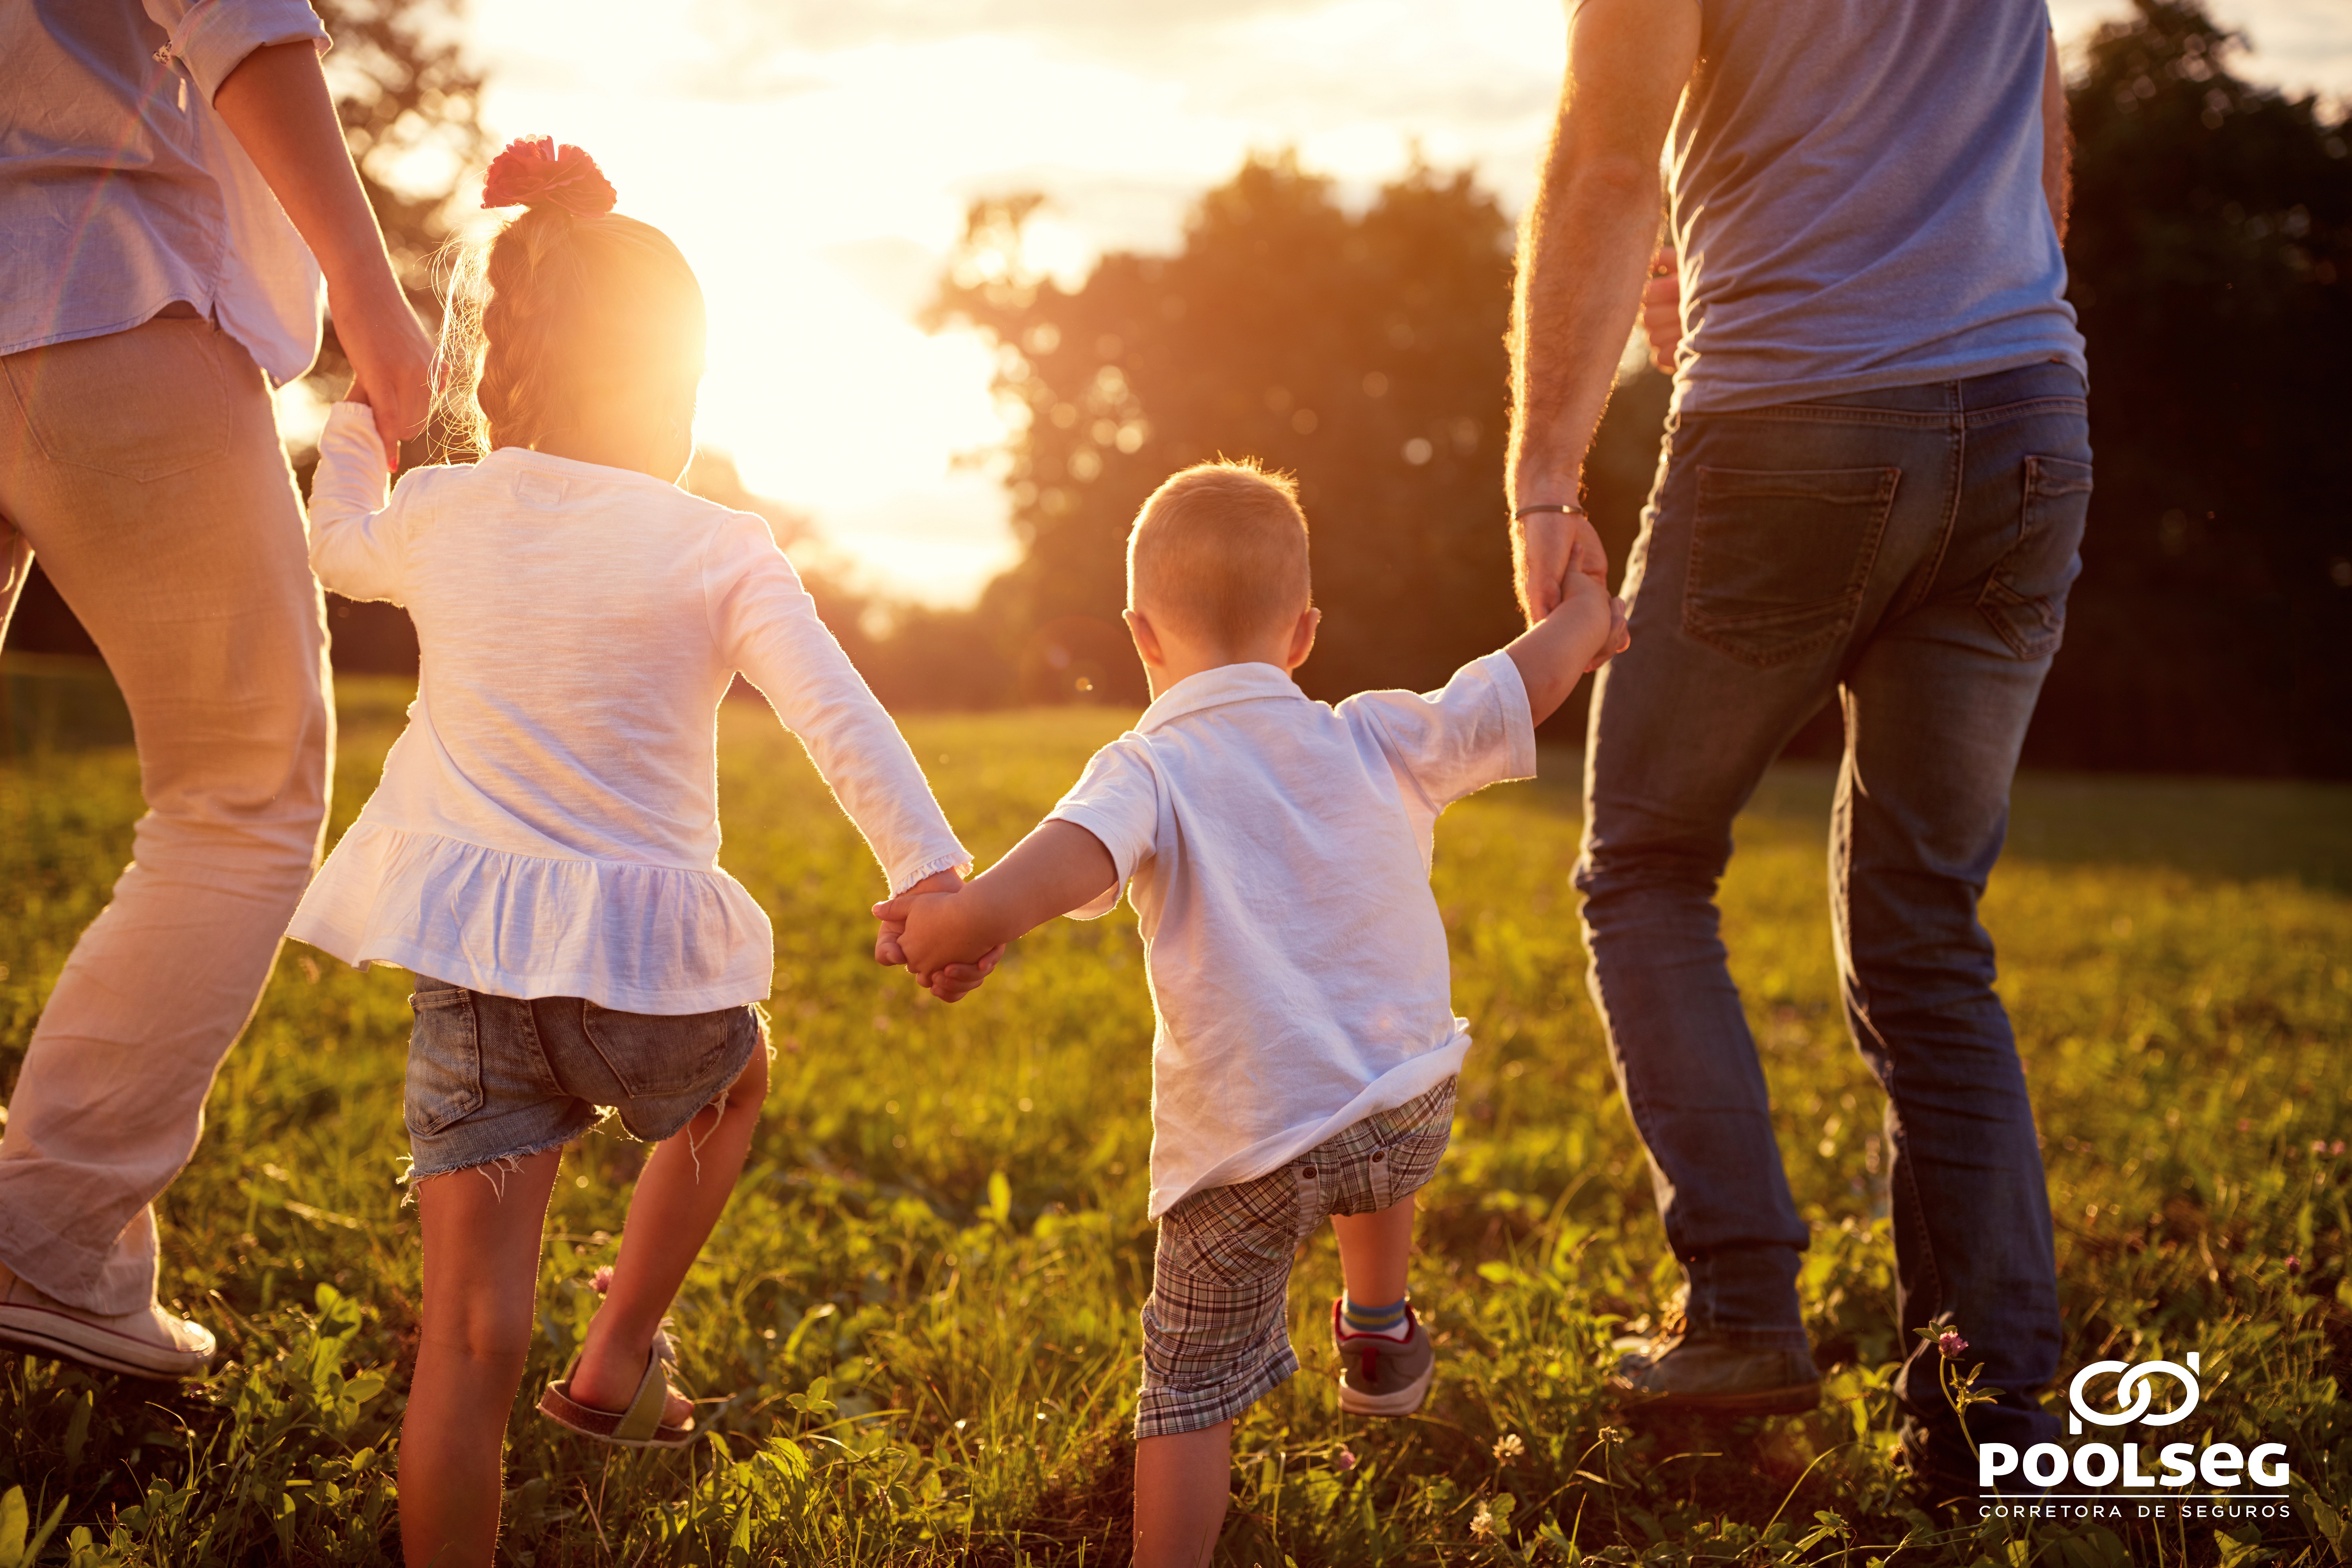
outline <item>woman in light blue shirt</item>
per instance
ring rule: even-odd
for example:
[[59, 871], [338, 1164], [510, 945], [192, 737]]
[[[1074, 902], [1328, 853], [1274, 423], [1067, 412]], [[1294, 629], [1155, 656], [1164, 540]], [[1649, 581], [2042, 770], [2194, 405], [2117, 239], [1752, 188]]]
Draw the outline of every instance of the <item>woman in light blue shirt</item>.
[[301, 507], [275, 426], [270, 390], [305, 373], [318, 350], [321, 286], [387, 445], [423, 427], [431, 348], [399, 288], [350, 158], [318, 60], [328, 37], [301, 0], [29, 0], [0, 9], [0, 630], [36, 555], [105, 656], [134, 718], [147, 807], [111, 901], [77, 942], [29, 1043], [0, 1146], [0, 1341], [137, 1376], [197, 1376], [215, 1347], [211, 1332], [157, 1306], [158, 1250], [151, 1204], [193, 1153], [214, 1072], [251, 1012], [320, 846], [331, 751], [322, 600], [307, 566]]

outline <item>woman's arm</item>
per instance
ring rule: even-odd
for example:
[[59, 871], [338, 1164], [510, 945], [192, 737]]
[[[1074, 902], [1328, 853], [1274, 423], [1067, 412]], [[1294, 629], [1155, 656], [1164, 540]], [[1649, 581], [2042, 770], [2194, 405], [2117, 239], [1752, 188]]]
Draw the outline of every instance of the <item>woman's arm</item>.
[[336, 333], [368, 395], [389, 467], [397, 463], [397, 443], [424, 430], [429, 403], [433, 347], [393, 272], [382, 236], [359, 181], [312, 41], [306, 39], [256, 47], [219, 83], [212, 105], [258, 170], [317, 260], [326, 279]]

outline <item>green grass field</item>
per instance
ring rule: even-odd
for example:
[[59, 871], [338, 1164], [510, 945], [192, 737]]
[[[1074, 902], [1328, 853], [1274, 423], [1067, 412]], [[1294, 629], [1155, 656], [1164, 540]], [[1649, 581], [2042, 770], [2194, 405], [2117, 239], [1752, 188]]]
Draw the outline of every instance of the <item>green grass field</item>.
[[[1600, 1372], [1612, 1335], [1661, 1306], [1675, 1277], [1588, 1000], [1569, 872], [1579, 826], [1573, 755], [1546, 755], [1546, 782], [1488, 791], [1440, 826], [1435, 887], [1454, 939], [1456, 1006], [1474, 1025], [1454, 1152], [1427, 1194], [1415, 1293], [1444, 1349], [1439, 1385], [1421, 1418], [1373, 1425], [1339, 1415], [1318, 1313], [1339, 1279], [1328, 1238], [1305, 1254], [1292, 1298], [1304, 1372], [1245, 1418], [1225, 1560], [1248, 1564], [1553, 1563], [2331, 1563], [2351, 1552], [2352, 1422], [2339, 1395], [2352, 1361], [2352, 1286], [2346, 1283], [2352, 1067], [2352, 790], [2282, 784], [2027, 778], [1987, 909], [2042, 1121], [2069, 1327], [2066, 1364], [2203, 1352], [2202, 1441], [2284, 1442], [2295, 1479], [2294, 1516], [2255, 1525], [1940, 1523], [1908, 1510], [1889, 1458], [1893, 1310], [1878, 1094], [1843, 1036], [1822, 901], [1826, 773], [1779, 769], [1744, 820], [1724, 900], [1728, 938], [1771, 1079], [1790, 1175], [1816, 1231], [1802, 1285], [1831, 1397], [1811, 1418], [1708, 1428], [1630, 1426], [1604, 1402]], [[1152, 1241], [1144, 1215], [1150, 1013], [1132, 917], [1057, 924], [1022, 943], [979, 996], [950, 1009], [867, 958], [878, 875], [796, 746], [761, 709], [730, 704], [721, 719], [726, 863], [774, 915], [778, 1072], [751, 1168], [677, 1308], [685, 1370], [719, 1438], [679, 1454], [634, 1458], [565, 1438], [529, 1411], [586, 1321], [588, 1272], [611, 1258], [637, 1145], [595, 1134], [565, 1155], [546, 1254], [541, 1339], [510, 1429], [508, 1556], [517, 1564], [1123, 1563], [1138, 1331]], [[0, 1357], [0, 1556], [60, 1509], [43, 1563], [380, 1563], [393, 1558], [394, 1458], [416, 1315], [417, 1237], [397, 1185], [406, 978], [287, 948], [255, 1023], [220, 1076], [196, 1160], [163, 1202], [165, 1295], [221, 1331], [223, 1364], [184, 1391]], [[0, 772], [0, 1070], [8, 1079], [73, 937], [103, 903], [140, 805], [131, 754], [107, 747], [22, 757]], [[985, 861], [1013, 844], [1124, 716], [1086, 710], [910, 722], [908, 730], [957, 827]], [[406, 694], [383, 682], [343, 686], [336, 829], [371, 789]]]

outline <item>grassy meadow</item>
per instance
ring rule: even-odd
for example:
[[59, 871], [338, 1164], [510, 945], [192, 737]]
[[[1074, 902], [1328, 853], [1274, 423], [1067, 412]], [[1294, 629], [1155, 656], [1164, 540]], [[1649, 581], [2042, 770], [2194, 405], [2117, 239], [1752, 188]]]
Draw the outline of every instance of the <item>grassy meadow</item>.
[[[1454, 941], [1456, 1004], [1475, 1028], [1453, 1153], [1426, 1195], [1415, 1295], [1443, 1349], [1438, 1387], [1418, 1419], [1373, 1424], [1340, 1415], [1320, 1314], [1339, 1279], [1328, 1238], [1304, 1254], [1292, 1302], [1305, 1371], [1246, 1417], [1223, 1560], [1234, 1563], [2326, 1563], [2352, 1554], [2351, 1286], [2352, 789], [2284, 784], [2029, 777], [1987, 906], [2045, 1136], [2069, 1334], [2065, 1363], [2203, 1353], [2202, 1441], [2284, 1442], [2296, 1481], [2291, 1519], [2109, 1526], [1935, 1520], [1910, 1510], [1889, 1457], [1895, 1332], [1879, 1096], [1843, 1034], [1823, 904], [1827, 772], [1777, 769], [1743, 822], [1724, 901], [1728, 940], [1770, 1075], [1791, 1182], [1816, 1230], [1802, 1284], [1828, 1398], [1811, 1417], [1716, 1426], [1627, 1423], [1600, 1384], [1611, 1338], [1660, 1310], [1675, 1279], [1589, 1001], [1569, 874], [1579, 826], [1573, 753], [1551, 752], [1543, 782], [1488, 791], [1441, 824], [1435, 885]], [[1150, 1014], [1132, 915], [1056, 925], [1021, 943], [978, 996], [941, 1006], [867, 958], [878, 874], [797, 747], [760, 708], [730, 703], [720, 721], [726, 864], [772, 911], [778, 934], [774, 1085], [750, 1169], [676, 1309], [684, 1373], [716, 1437], [677, 1455], [633, 1456], [570, 1439], [530, 1413], [591, 1311], [586, 1276], [612, 1257], [639, 1146], [595, 1133], [567, 1152], [549, 1229], [540, 1342], [511, 1425], [506, 1558], [516, 1564], [1123, 1563], [1140, 1303], [1152, 1247], [1144, 1215]], [[407, 977], [288, 947], [253, 1026], [221, 1073], [196, 1160], [163, 1200], [164, 1296], [217, 1329], [225, 1353], [209, 1380], [181, 1390], [0, 1355], [0, 1568], [54, 1518], [38, 1561], [63, 1564], [369, 1563], [395, 1560], [394, 1461], [415, 1327], [418, 1246], [397, 1178]], [[0, 771], [0, 1082], [13, 1070], [74, 935], [105, 901], [140, 805], [132, 754], [107, 746], [22, 755]], [[983, 861], [1008, 848], [1125, 715], [1071, 710], [908, 723], [951, 818]], [[336, 831], [372, 788], [407, 693], [386, 681], [343, 683]]]

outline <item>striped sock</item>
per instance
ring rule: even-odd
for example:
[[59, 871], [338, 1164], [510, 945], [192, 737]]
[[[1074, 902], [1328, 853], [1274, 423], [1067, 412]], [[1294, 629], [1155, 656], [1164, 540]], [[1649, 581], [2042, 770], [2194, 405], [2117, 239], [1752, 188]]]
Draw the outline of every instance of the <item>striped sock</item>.
[[1365, 1306], [1343, 1296], [1342, 1319], [1347, 1331], [1353, 1334], [1371, 1333], [1399, 1341], [1407, 1340], [1410, 1331], [1407, 1321], [1407, 1297], [1384, 1306]]

